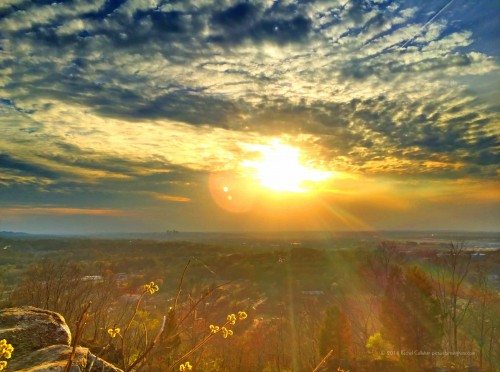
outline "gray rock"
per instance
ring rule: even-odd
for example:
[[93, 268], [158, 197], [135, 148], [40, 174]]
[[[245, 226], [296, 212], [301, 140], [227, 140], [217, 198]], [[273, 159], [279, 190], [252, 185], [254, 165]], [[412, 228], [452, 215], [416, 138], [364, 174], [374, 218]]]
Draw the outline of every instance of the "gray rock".
[[[72, 350], [71, 343], [71, 333], [63, 317], [57, 313], [32, 307], [20, 307], [0, 310], [0, 339], [5, 339], [14, 346], [13, 358], [8, 361], [8, 371], [33, 372], [60, 372], [64, 370]], [[77, 347], [73, 360], [71, 372], [123, 372], [122, 370], [91, 354], [88, 348]]]
[[14, 346], [15, 350], [13, 356], [13, 360], [17, 360], [25, 357], [32, 352], [55, 344], [70, 345], [71, 341], [71, 333], [63, 317], [57, 313], [32, 307], [19, 307], [17, 308], [8, 308], [0, 311], [0, 339], [6, 339]]
[[[13, 360], [9, 363], [9, 367], [14, 370], [25, 372], [63, 371], [69, 359], [72, 347], [65, 345], [53, 345], [42, 349], [35, 351], [19, 360], [20, 359]], [[77, 347], [73, 360], [72, 371], [77, 372], [84, 371], [87, 364], [88, 349], [80, 347]]]

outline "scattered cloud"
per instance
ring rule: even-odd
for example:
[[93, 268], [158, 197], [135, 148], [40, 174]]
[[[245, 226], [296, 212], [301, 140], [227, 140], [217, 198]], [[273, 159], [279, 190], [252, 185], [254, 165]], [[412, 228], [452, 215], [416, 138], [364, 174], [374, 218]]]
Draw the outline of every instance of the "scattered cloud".
[[0, 7], [0, 201], [27, 198], [64, 203], [88, 200], [84, 195], [93, 192], [96, 210], [103, 206], [148, 203], [155, 199], [180, 204], [196, 200], [208, 173], [236, 168], [246, 154], [240, 143], [265, 143], [278, 136], [302, 148], [304, 157], [327, 169], [375, 179], [390, 177], [395, 182], [427, 182], [431, 180], [481, 180], [487, 182], [498, 177], [499, 109], [495, 88], [500, 81], [494, 26], [480, 25], [476, 19], [490, 11], [487, 5], [454, 3], [437, 13], [448, 2], [440, 1], [273, 1], [193, 0], [178, 2], [143, 0], [53, 2], [12, 0], [1, 3]]

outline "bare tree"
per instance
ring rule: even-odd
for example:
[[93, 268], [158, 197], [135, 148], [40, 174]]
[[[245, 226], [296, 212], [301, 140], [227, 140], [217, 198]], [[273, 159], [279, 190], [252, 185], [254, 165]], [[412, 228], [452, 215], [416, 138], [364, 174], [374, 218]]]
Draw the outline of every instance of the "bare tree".
[[402, 257], [400, 249], [396, 241], [380, 241], [373, 253], [374, 254], [369, 256], [368, 263], [371, 271], [374, 275], [380, 285], [377, 287], [377, 291], [384, 291], [387, 285], [391, 269], [395, 265], [401, 263]]
[[462, 322], [469, 308], [471, 297], [466, 298], [462, 292], [463, 290], [464, 281], [469, 273], [471, 261], [471, 252], [467, 251], [463, 242], [456, 243], [451, 241], [448, 250], [444, 253], [440, 254], [440, 260], [441, 266], [438, 268], [435, 280], [437, 293], [439, 299], [443, 310], [443, 318], [448, 324], [448, 340], [453, 351], [457, 351], [458, 347], [458, 329]]
[[377, 319], [377, 312], [380, 302], [378, 298], [368, 293], [364, 295], [361, 294], [354, 297], [352, 301], [349, 302], [349, 311], [348, 316], [352, 326], [353, 335], [355, 339], [355, 345], [359, 345], [358, 350], [365, 353], [365, 346], [368, 339], [375, 329], [375, 323]]
[[86, 332], [92, 332], [90, 339], [96, 341], [98, 332], [102, 330], [106, 322], [110, 305], [119, 295], [116, 289], [116, 281], [113, 275], [87, 275], [81, 264], [62, 261], [43, 260], [31, 266], [25, 274], [23, 280], [17, 287], [11, 295], [11, 301], [16, 305], [30, 305], [62, 313], [73, 332], [77, 320], [85, 304], [91, 301], [92, 305], [90, 309], [91, 313], [96, 315], [87, 327]]

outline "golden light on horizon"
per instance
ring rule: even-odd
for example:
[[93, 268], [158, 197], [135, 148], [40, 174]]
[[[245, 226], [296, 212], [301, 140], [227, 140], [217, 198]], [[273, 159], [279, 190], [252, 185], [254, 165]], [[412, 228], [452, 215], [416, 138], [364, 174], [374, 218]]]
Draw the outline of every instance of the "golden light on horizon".
[[255, 160], [246, 160], [241, 163], [243, 167], [251, 169], [255, 176], [262, 186], [273, 191], [301, 193], [309, 191], [312, 183], [316, 183], [324, 181], [332, 176], [332, 172], [322, 171], [309, 166], [304, 165], [301, 156], [301, 152], [298, 148], [283, 144], [278, 140], [274, 140], [270, 145], [248, 145], [247, 147], [254, 152], [258, 152], [260, 156]]

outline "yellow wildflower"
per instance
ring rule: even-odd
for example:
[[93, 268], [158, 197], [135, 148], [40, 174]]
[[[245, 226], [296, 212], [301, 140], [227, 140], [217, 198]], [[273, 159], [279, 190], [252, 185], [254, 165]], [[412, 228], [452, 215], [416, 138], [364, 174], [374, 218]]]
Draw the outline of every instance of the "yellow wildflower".
[[222, 334], [223, 338], [228, 338], [228, 337], [233, 335], [233, 331], [229, 329], [225, 328], [227, 327], [222, 327]]
[[159, 290], [159, 286], [152, 281], [148, 284], [147, 284], [144, 286], [145, 292], [150, 292], [148, 293], [153, 294]]
[[182, 364], [180, 364], [179, 369], [181, 372], [183, 371], [187, 371], [192, 370], [192, 366], [188, 360], [187, 362], [186, 362]]
[[0, 371], [1, 371], [5, 370], [7, 366], [7, 362], [5, 361], [0, 361]]
[[115, 338], [116, 336], [120, 334], [120, 328], [116, 327], [115, 328], [111, 328], [107, 330], [107, 331], [111, 338]]
[[220, 331], [220, 327], [216, 325], [211, 325], [209, 326], [211, 333], [216, 333]]
[[227, 321], [232, 325], [234, 325], [236, 322], [236, 315], [234, 314], [229, 314], [227, 317]]
[[238, 317], [241, 321], [242, 320], [246, 319], [248, 315], [247, 314], [245, 311], [239, 311], [238, 313]]
[[13, 351], [14, 351], [14, 349], [12, 345], [8, 343], [7, 342], [5, 339], [1, 339], [3, 340], [0, 340], [0, 357], [4, 357], [6, 359], [10, 359]]

